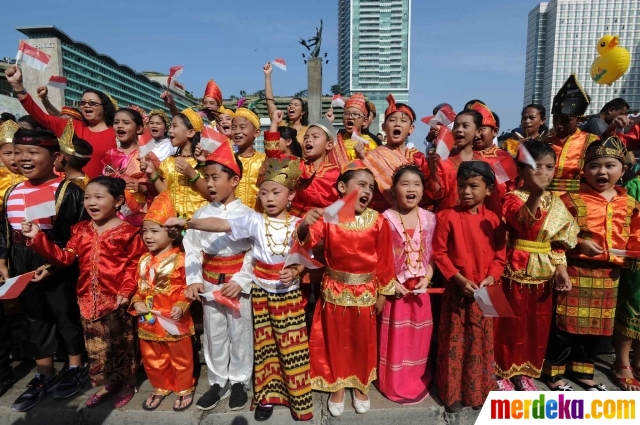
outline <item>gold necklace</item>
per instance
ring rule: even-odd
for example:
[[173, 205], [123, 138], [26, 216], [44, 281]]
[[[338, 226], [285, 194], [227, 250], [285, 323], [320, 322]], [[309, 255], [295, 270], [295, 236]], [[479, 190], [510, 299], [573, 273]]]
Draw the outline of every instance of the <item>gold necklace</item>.
[[[265, 225], [265, 233], [268, 247], [271, 252], [273, 256], [283, 256], [285, 252], [289, 246], [289, 240], [291, 233], [289, 226], [290, 226], [290, 214], [286, 212], [285, 220], [284, 224], [280, 227], [275, 227], [267, 215], [263, 213]], [[286, 233], [283, 241], [278, 243], [274, 239], [271, 230], [275, 232], [279, 231], [286, 229]], [[282, 247], [281, 251], [276, 253], [277, 247], [281, 246]]]
[[[414, 249], [413, 242], [413, 238], [410, 238], [401, 215], [398, 211], [398, 213], [403, 232], [405, 257], [405, 263], [407, 270], [413, 277], [417, 277], [422, 268], [423, 247], [422, 238], [422, 227], [418, 211], [417, 225], [414, 231], [418, 233], [418, 247]], [[416, 253], [418, 254], [417, 259], [415, 262], [411, 260], [411, 255]]]

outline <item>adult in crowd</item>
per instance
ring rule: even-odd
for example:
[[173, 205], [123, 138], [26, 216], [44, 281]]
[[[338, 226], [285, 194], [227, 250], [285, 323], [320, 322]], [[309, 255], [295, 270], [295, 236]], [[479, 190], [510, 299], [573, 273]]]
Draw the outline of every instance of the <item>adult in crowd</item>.
[[[112, 127], [115, 114], [115, 106], [106, 94], [98, 90], [86, 89], [79, 104], [84, 121], [73, 120], [75, 133], [78, 137], [90, 143], [94, 149], [90, 162], [82, 169], [88, 177], [92, 179], [100, 175], [102, 171], [102, 160], [106, 152], [116, 147], [116, 135]], [[42, 110], [24, 88], [21, 70], [16, 64], [6, 70], [5, 74], [15, 94], [28, 114], [44, 127], [60, 137], [68, 120], [61, 117], [50, 115]]]
[[581, 130], [588, 133], [594, 134], [600, 137], [608, 130], [612, 130], [614, 128], [613, 121], [619, 116], [628, 114], [629, 105], [623, 98], [617, 98], [606, 103], [598, 114], [591, 117], [581, 126]]

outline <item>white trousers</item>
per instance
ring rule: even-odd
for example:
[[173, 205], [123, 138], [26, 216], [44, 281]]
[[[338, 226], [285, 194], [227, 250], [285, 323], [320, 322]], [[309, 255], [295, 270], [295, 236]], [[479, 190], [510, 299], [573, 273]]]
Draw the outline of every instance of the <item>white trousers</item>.
[[[251, 384], [253, 369], [253, 330], [252, 307], [250, 295], [240, 294], [240, 310], [235, 310], [212, 301], [203, 304], [204, 340], [204, 355], [208, 370], [208, 379], [210, 386], [217, 384], [224, 388], [228, 381], [232, 385], [236, 383], [242, 383], [247, 389], [251, 388]], [[222, 286], [205, 283], [205, 291], [217, 290]]]

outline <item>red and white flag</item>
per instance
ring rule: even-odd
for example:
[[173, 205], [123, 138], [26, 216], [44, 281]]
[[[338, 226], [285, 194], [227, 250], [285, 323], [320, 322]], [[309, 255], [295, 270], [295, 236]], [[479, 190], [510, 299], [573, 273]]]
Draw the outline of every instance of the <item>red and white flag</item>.
[[338, 200], [324, 209], [323, 218], [326, 223], [338, 224], [341, 223], [347, 223], [355, 221], [355, 206], [360, 194], [359, 190], [355, 190], [348, 195]]
[[139, 158], [143, 158], [152, 151], [155, 147], [155, 141], [148, 128], [146, 128], [142, 135], [138, 136], [139, 154]]
[[183, 335], [190, 332], [189, 326], [173, 320], [173, 319], [163, 316], [162, 313], [156, 310], [150, 310], [156, 317], [160, 325], [171, 335], [177, 336], [178, 335]]
[[525, 163], [523, 164], [530, 165], [535, 171], [537, 168], [537, 164], [531, 154], [526, 147], [522, 144], [519, 147], [518, 154], [517, 158], [518, 162]]
[[500, 184], [510, 181], [514, 181], [517, 176], [517, 169], [513, 161], [505, 157], [504, 159], [500, 161], [493, 164], [493, 169], [496, 176], [497, 183]]
[[60, 89], [65, 89], [68, 81], [66, 77], [60, 76], [51, 76], [49, 80], [48, 85], [49, 86]]
[[199, 294], [200, 296], [208, 301], [213, 301], [231, 308], [235, 310], [240, 310], [240, 302], [239, 298], [231, 298], [224, 295], [219, 291], [210, 291], [203, 293]]
[[17, 298], [27, 285], [34, 277], [36, 271], [34, 271], [15, 277], [9, 279], [4, 282], [0, 287], [0, 300], [4, 300], [13, 299]]
[[210, 153], [214, 152], [222, 143], [228, 143], [226, 136], [207, 126], [205, 126], [201, 134], [200, 145], [203, 150]]
[[475, 299], [482, 311], [485, 317], [516, 317], [508, 301], [505, 296], [501, 285], [492, 285], [477, 289], [474, 294]]
[[55, 195], [49, 187], [45, 187], [24, 194], [25, 214], [25, 220], [28, 222], [32, 222], [39, 219], [54, 217], [56, 214], [55, 199]]
[[45, 69], [51, 58], [48, 54], [30, 45], [23, 41], [20, 41], [20, 44], [18, 52], [16, 56], [16, 62], [22, 62], [23, 64], [41, 71]]
[[435, 141], [436, 148], [436, 152], [442, 160], [446, 160], [449, 156], [455, 144], [455, 140], [449, 128], [443, 125], [440, 129], [437, 137]]
[[284, 71], [286, 71], [286, 64], [283, 58], [276, 58], [275, 60], [271, 62], [273, 66], [275, 66]]
[[440, 295], [444, 293], [445, 288], [425, 288], [421, 289], [415, 289], [411, 292], [415, 295], [426, 293], [431, 294], [436, 294]]
[[335, 107], [344, 108], [345, 104], [345, 102], [341, 95], [339, 94], [335, 94], [332, 99], [331, 106], [333, 108]]
[[167, 81], [167, 88], [171, 87], [171, 83], [173, 79], [174, 81], [178, 76], [182, 74], [183, 70], [183, 66], [175, 66], [170, 68], [169, 75]]
[[617, 249], [609, 249], [609, 253], [613, 256], [632, 258], [636, 259], [640, 259], [640, 251], [623, 250]]
[[353, 131], [351, 136], [351, 140], [354, 141], [359, 141], [363, 143], [365, 147], [368, 147], [369, 145], [369, 141], [364, 138], [359, 134], [355, 131]]
[[287, 267], [291, 265], [297, 264], [302, 265], [309, 269], [316, 269], [324, 267], [324, 265], [317, 261], [311, 256], [310, 252], [306, 250], [295, 240], [290, 249], [284, 264], [283, 270]]
[[449, 126], [455, 120], [456, 114], [449, 105], [445, 105], [435, 115], [422, 118], [421, 121], [432, 127], [434, 127], [439, 124], [445, 126]]

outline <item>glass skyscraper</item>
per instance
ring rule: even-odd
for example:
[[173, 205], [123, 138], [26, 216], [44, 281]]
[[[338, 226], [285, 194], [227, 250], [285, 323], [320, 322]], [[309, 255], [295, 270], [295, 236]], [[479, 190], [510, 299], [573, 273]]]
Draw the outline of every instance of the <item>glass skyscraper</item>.
[[[31, 69], [23, 68], [26, 86], [33, 95], [36, 87], [46, 84], [50, 75], [65, 76], [68, 81], [62, 98], [58, 90], [50, 90], [53, 106], [73, 106], [81, 99], [83, 91], [89, 88], [103, 91], [113, 97], [120, 106], [136, 105], [148, 111], [157, 108], [167, 110], [159, 96], [167, 87], [128, 67], [119, 63], [109, 56], [98, 53], [89, 45], [74, 40], [55, 26], [40, 26], [38, 27], [18, 27], [18, 31], [29, 37], [28, 43], [50, 55], [51, 61], [42, 73]], [[177, 108], [181, 110], [193, 105], [197, 102], [186, 97], [183, 91], [171, 89]]]
[[[523, 106], [532, 103], [542, 103], [550, 114], [553, 97], [571, 73], [575, 73], [579, 81], [592, 100], [587, 114], [597, 114], [605, 103], [617, 97], [623, 97], [630, 105], [632, 110], [640, 110], [640, 0], [553, 0], [536, 6], [529, 14], [524, 99]], [[626, 74], [610, 86], [596, 84], [590, 77], [591, 64], [598, 54], [596, 47], [598, 40], [605, 34], [620, 36], [620, 46], [625, 47], [631, 53], [631, 64]]]
[[[360, 91], [375, 104], [379, 115], [387, 108], [386, 99], [389, 93], [393, 94], [397, 102], [407, 103], [409, 96], [410, 74], [410, 38], [411, 0], [338, 0], [338, 83], [346, 95]], [[380, 128], [377, 120], [372, 125], [372, 133]]]

